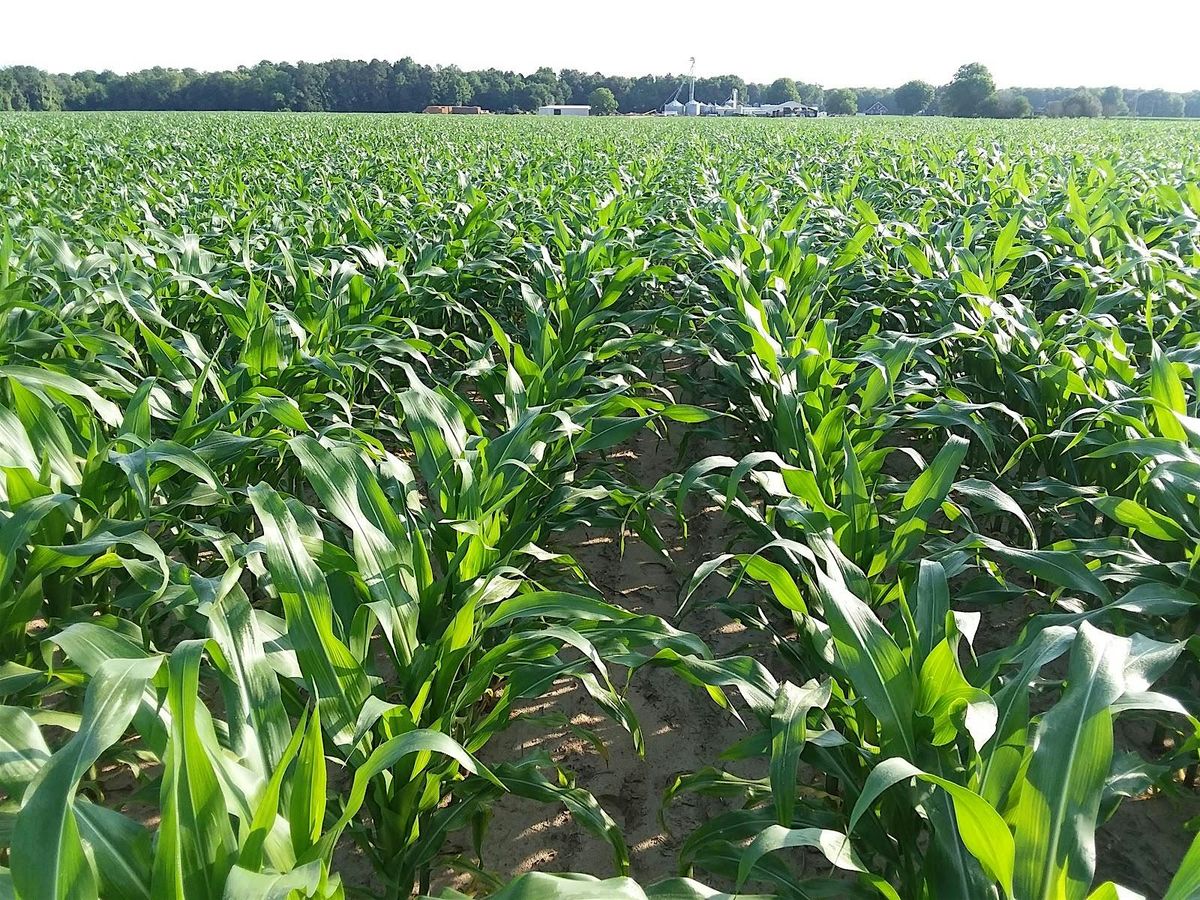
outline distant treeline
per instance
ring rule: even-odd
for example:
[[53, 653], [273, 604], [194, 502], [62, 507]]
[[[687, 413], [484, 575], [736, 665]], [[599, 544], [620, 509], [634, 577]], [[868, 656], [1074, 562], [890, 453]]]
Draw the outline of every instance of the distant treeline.
[[[611, 91], [620, 112], [645, 112], [658, 109], [675, 95], [682, 79], [680, 75], [610, 76], [567, 69], [557, 72], [545, 67], [529, 74], [497, 70], [465, 71], [453, 66], [426, 66], [407, 58], [396, 62], [336, 60], [320, 63], [261, 63], [228, 71], [205, 72], [157, 67], [124, 75], [109, 71], [54, 74], [29, 66], [0, 67], [0, 110], [209, 110], [415, 112], [433, 104], [473, 104], [498, 112], [528, 112], [548, 103], [587, 103], [599, 87]], [[912, 114], [920, 112], [1015, 117], [1035, 112], [1053, 115], [1200, 116], [1200, 90], [1183, 95], [1160, 90], [1049, 88], [994, 90], [974, 105], [945, 101], [947, 88], [914, 81], [895, 89], [855, 88], [824, 89], [821, 85], [781, 77], [770, 84], [751, 83], [733, 75], [696, 79], [697, 100], [723, 104], [736, 88], [743, 101], [753, 104], [799, 100], [814, 106], [830, 106], [844, 112], [867, 110], [878, 102], [893, 113]]]

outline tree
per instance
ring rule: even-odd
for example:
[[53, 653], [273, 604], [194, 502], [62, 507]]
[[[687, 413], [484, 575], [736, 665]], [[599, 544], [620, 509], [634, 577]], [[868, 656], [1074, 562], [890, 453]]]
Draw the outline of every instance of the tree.
[[455, 65], [436, 69], [431, 79], [431, 99], [434, 104], [445, 105], [463, 105], [469, 102], [471, 98], [471, 85], [460, 70]]
[[1009, 118], [1030, 118], [1033, 114], [1032, 104], [1024, 94], [1020, 93], [1012, 92], [1009, 104], [1006, 108], [1011, 114]]
[[723, 75], [709, 78], [698, 78], [696, 82], [696, 97], [698, 101], [722, 104], [729, 100], [735, 90], [742, 101], [746, 100], [746, 83], [742, 78], [731, 75]]
[[960, 67], [951, 82], [941, 89], [941, 111], [947, 115], [959, 117], [970, 117], [979, 115], [981, 105], [985, 99], [995, 92], [994, 80], [989, 70], [982, 63], [970, 63]]
[[591, 107], [591, 114], [599, 116], [614, 115], [618, 109], [618, 103], [612, 91], [606, 87], [597, 87], [588, 96], [588, 102]]
[[1093, 118], [1098, 117], [1102, 114], [1103, 108], [1100, 98], [1093, 92], [1084, 88], [1080, 88], [1071, 94], [1063, 103], [1063, 114], [1068, 117], [1080, 117]]
[[894, 111], [896, 107], [895, 90], [864, 87], [854, 87], [850, 89], [856, 94], [858, 112], [864, 112], [875, 104], [880, 103], [890, 111]]
[[[30, 66], [0, 67], [0, 110], [190, 110], [419, 111], [431, 104], [476, 104], [495, 111], [519, 112], [553, 102], [588, 103], [595, 91], [607, 88], [619, 111], [648, 111], [659, 108], [677, 92], [682, 76], [670, 74], [617, 77], [569, 69], [557, 72], [545, 66], [528, 75], [497, 69], [465, 71], [453, 66], [433, 67], [405, 58], [396, 61], [335, 59], [319, 63], [260, 62], [253, 66], [213, 72], [157, 67], [119, 75], [111, 71], [52, 74]], [[912, 81], [894, 90], [860, 86], [831, 92], [828, 104], [820, 85], [781, 78], [768, 85], [747, 82], [733, 74], [697, 79], [696, 98], [702, 102], [724, 103], [736, 89], [741, 100], [750, 103], [800, 102], [845, 115], [854, 111], [845, 94], [848, 89], [860, 111], [878, 102], [896, 112], [1011, 117], [1027, 115], [1021, 96], [1046, 115], [1094, 115], [1090, 99], [1072, 98], [1082, 90], [1099, 98], [1102, 114], [1165, 117], [1200, 117], [1200, 90], [1184, 95], [1158, 90], [1141, 91], [1114, 86], [1094, 89], [1051, 87], [995, 91], [986, 67], [976, 63], [962, 66], [951, 83], [934, 92], [926, 82]], [[593, 105], [601, 112], [609, 110], [606, 98]]]
[[61, 108], [62, 98], [58, 84], [49, 74], [30, 66], [15, 66], [5, 70], [7, 85], [0, 90], [7, 93], [7, 101], [0, 99], [0, 108], [40, 111], [56, 110]]
[[1024, 95], [1011, 90], [1003, 90], [991, 93], [980, 105], [979, 115], [990, 118], [1005, 119], [1027, 118], [1032, 114], [1032, 106], [1028, 98]]
[[821, 85], [813, 83], [797, 83], [797, 86], [801, 102], [807, 105], [819, 107], [823, 104], [824, 92]]
[[1110, 86], [1103, 89], [1100, 95], [1103, 116], [1115, 117], [1128, 115], [1130, 110], [1122, 88], [1115, 86]]
[[570, 88], [560, 81], [559, 77], [555, 71], [547, 67], [540, 67], [533, 73], [525, 77], [525, 84], [540, 84], [545, 86], [549, 89], [550, 103], [566, 103], [570, 96]]
[[857, 96], [853, 90], [845, 88], [824, 91], [825, 109], [831, 115], [853, 115], [857, 113], [858, 107]]
[[765, 93], [765, 102], [772, 104], [779, 104], [798, 101], [801, 99], [798, 87], [792, 78], [779, 78], [772, 83]]
[[914, 115], [926, 109], [933, 100], [935, 95], [935, 88], [925, 81], [913, 80], [902, 85], [894, 91], [894, 95], [897, 111], [904, 115]]
[[1183, 116], [1186, 106], [1184, 99], [1182, 95], [1159, 89], [1142, 92], [1138, 98], [1136, 108], [1138, 117], [1164, 117], [1171, 118]]
[[514, 95], [515, 104], [522, 110], [528, 111], [535, 110], [542, 106], [553, 104], [555, 100], [553, 92], [549, 86], [541, 82], [523, 82]]

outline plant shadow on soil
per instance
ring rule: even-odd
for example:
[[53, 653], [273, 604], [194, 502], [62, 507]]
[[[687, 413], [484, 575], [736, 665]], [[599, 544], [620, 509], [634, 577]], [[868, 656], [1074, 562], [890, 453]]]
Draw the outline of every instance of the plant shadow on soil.
[[[628, 694], [644, 734], [645, 756], [638, 757], [628, 732], [600, 714], [593, 700], [573, 682], [564, 679], [545, 697], [514, 709], [514, 722], [490, 742], [480, 756], [488, 764], [515, 761], [536, 753], [545, 753], [595, 796], [625, 835], [634, 878], [645, 884], [677, 875], [681, 844], [696, 827], [728, 808], [727, 801], [682, 793], [664, 812], [661, 798], [677, 775], [718, 763], [718, 756], [748, 733], [737, 717], [668, 670], [653, 668], [634, 674]], [[675, 566], [628, 533], [623, 551], [611, 529], [582, 529], [560, 536], [553, 549], [571, 554], [607, 600], [636, 613], [658, 615], [675, 626], [699, 635], [716, 655], [750, 654], [781, 677], [776, 655], [763, 636], [713, 611], [697, 610], [681, 621], [676, 616], [680, 591], [700, 563], [729, 549], [732, 528], [720, 509], [706, 509], [691, 517], [686, 541], [673, 521], [658, 521]], [[504, 880], [532, 871], [584, 873], [604, 878], [618, 874], [611, 847], [599, 837], [577, 825], [563, 808], [509, 796], [494, 803], [483, 843], [482, 868]], [[1162, 896], [1191, 841], [1182, 824], [1200, 813], [1200, 795], [1183, 787], [1175, 797], [1159, 794], [1124, 800], [1114, 817], [1097, 831], [1097, 884], [1109, 879], [1152, 898]], [[625, 467], [634, 482], [646, 488], [668, 473], [682, 471], [670, 443], [645, 434], [609, 458]], [[985, 611], [979, 634], [1015, 636], [1028, 611], [1007, 604]], [[351, 886], [378, 886], [367, 862], [351, 848], [342, 848], [335, 867]], [[469, 894], [486, 893], [470, 874], [444, 868], [434, 874], [433, 894], [448, 886]], [[606, 746], [603, 754], [573, 729], [519, 718], [549, 714], [598, 734]], [[468, 837], [458, 834], [446, 850], [474, 859]], [[730, 448], [709, 444], [687, 454], [696, 459]], [[813, 853], [796, 852], [792, 859], [805, 859], [833, 875]], [[1118, 748], [1134, 749], [1139, 742], [1118, 730]], [[697, 877], [715, 887], [730, 890], [733, 886], [702, 872]], [[758, 769], [734, 766], [740, 775], [764, 777], [765, 761]]]
[[[515, 712], [533, 714], [552, 713], [567, 717], [574, 725], [595, 731], [607, 746], [605, 756], [570, 728], [546, 728], [544, 723], [516, 721], [490, 743], [482, 755], [485, 763], [515, 760], [542, 751], [574, 776], [579, 786], [590, 791], [621, 828], [629, 848], [633, 877], [647, 884], [677, 874], [679, 845], [693, 829], [724, 808], [720, 801], [684, 794], [674, 801], [661, 817], [663, 795], [677, 775], [714, 764], [721, 753], [747, 734], [746, 728], [731, 711], [721, 708], [699, 688], [688, 684], [669, 670], [650, 667], [634, 674], [628, 694], [644, 735], [645, 755], [639, 758], [628, 732], [599, 713], [592, 699], [573, 682], [560, 683], [550, 695]], [[562, 535], [554, 548], [571, 554], [607, 600], [635, 613], [657, 615], [677, 627], [698, 634], [717, 656], [748, 653], [760, 659], [769, 657], [764, 648], [747, 651], [747, 643], [763, 643], [759, 636], [715, 613], [700, 611], [676, 620], [680, 589], [701, 562], [727, 549], [727, 522], [718, 509], [706, 511], [691, 520], [686, 542], [673, 521], [659, 521], [674, 567], [635, 536], [627, 534], [623, 551], [611, 530], [587, 528]], [[598, 837], [577, 826], [566, 811], [507, 796], [495, 803], [483, 848], [483, 867], [506, 877], [530, 871], [579, 872], [605, 877], [617, 874], [611, 848]], [[643, 433], [629, 449], [609, 457], [626, 468], [633, 482], [647, 487], [679, 467], [671, 446]], [[470, 886], [468, 877], [444, 875], [438, 881], [463, 889]], [[744, 775], [765, 776], [765, 762], [760, 771], [744, 770]], [[741, 704], [735, 692], [728, 693], [731, 703]]]

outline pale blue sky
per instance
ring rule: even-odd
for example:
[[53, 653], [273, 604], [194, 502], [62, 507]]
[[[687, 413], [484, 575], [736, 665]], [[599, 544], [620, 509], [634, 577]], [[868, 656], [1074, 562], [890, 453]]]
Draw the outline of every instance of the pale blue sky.
[[758, 82], [784, 75], [827, 85], [893, 86], [913, 77], [943, 84], [962, 62], [980, 61], [990, 66], [1000, 86], [1119, 85], [1177, 90], [1200, 89], [1200, 62], [1193, 46], [1200, 29], [1200, 0], [1145, 0], [1141, 2], [1030, 0], [1000, 2], [925, 0], [921, 2], [768, 0], [729, 3], [628, 0], [487, 2], [483, 0], [338, 0], [331, 2], [264, 0], [42, 0], [4, 0], [5, 38], [0, 44], [0, 64], [26, 63], [57, 71], [110, 68], [121, 72], [157, 65], [217, 70], [264, 59], [321, 61], [332, 58], [414, 58], [422, 63], [528, 70], [544, 65], [626, 74], [679, 72], [696, 56], [699, 74], [733, 73]]

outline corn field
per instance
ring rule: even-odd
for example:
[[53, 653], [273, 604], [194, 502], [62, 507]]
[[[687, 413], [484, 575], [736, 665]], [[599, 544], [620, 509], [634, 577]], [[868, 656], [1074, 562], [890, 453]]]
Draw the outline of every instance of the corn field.
[[[338, 116], [13, 114], [0, 117], [0, 891], [3, 900], [484, 897], [673, 900], [725, 897], [1064, 900], [1200, 896], [1200, 719], [1200, 129], [1187, 123], [606, 121]], [[728, 749], [665, 784], [657, 809], [677, 864], [667, 877], [647, 877], [610, 806], [553, 753], [496, 754], [505, 729], [571, 729], [603, 754], [614, 733], [631, 754], [647, 753], [638, 704], [649, 677], [737, 729]], [[612, 859], [605, 871], [514, 873], [489, 867], [490, 817], [500, 801], [559, 809]], [[659, 616], [604, 591], [578, 549], [581, 528], [657, 558], [679, 585]], [[1132, 841], [1141, 807], [1173, 838], [1156, 856], [1156, 880], [1107, 865], [1103, 839]], [[552, 709], [564, 685], [581, 697], [605, 735]], [[670, 471], [639, 479], [627, 459], [653, 446], [673, 460]], [[672, 811], [701, 801], [712, 814], [681, 833]], [[696, 564], [679, 549], [707, 535], [718, 549]], [[739, 638], [715, 650], [705, 622], [727, 623]]]

